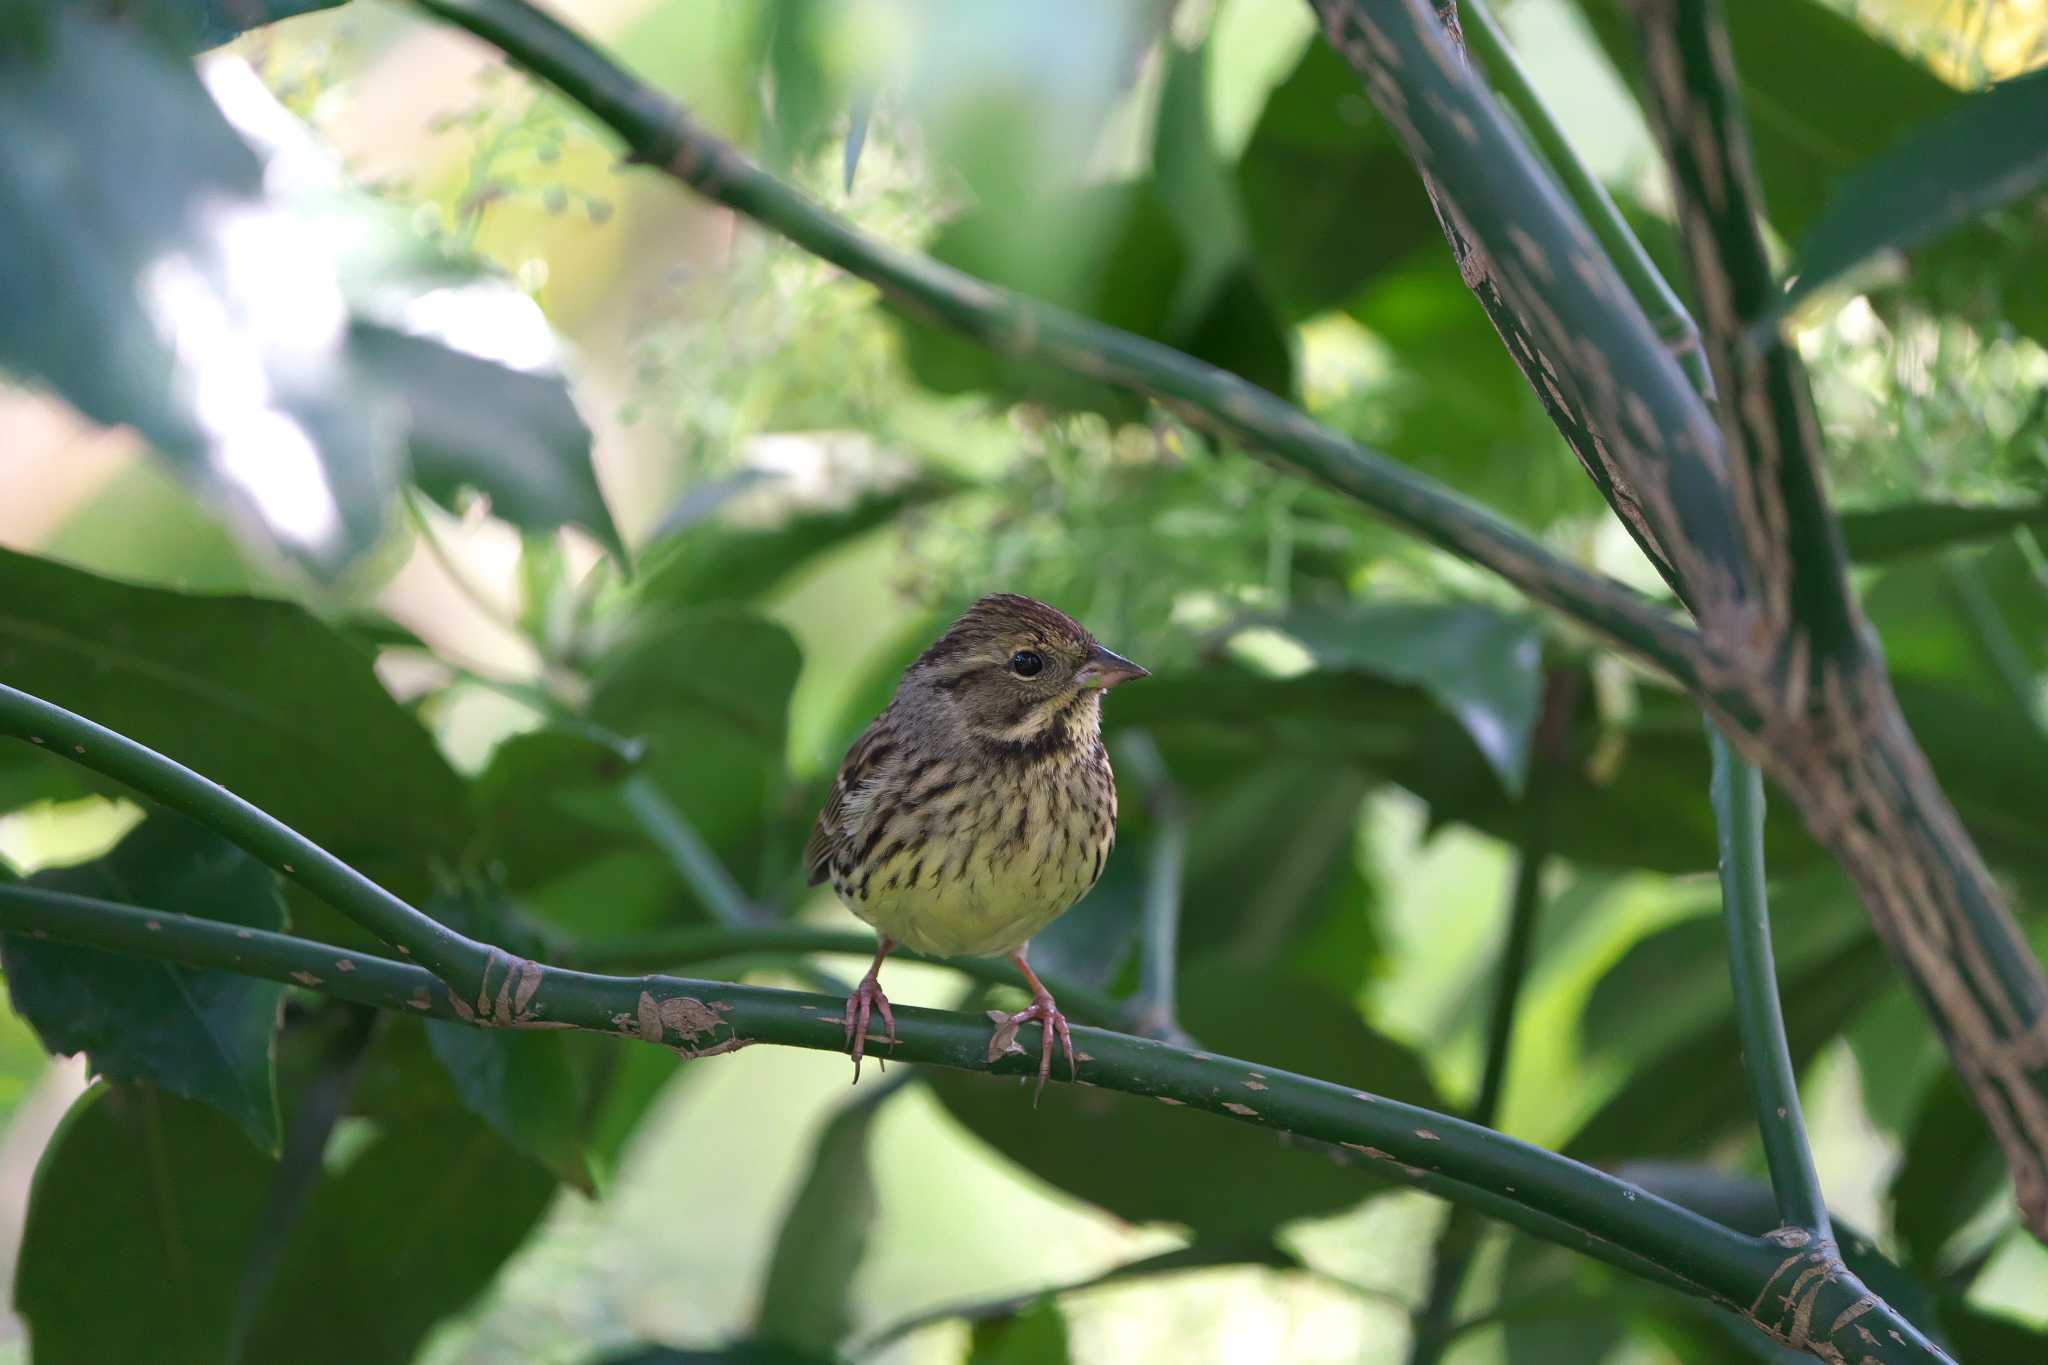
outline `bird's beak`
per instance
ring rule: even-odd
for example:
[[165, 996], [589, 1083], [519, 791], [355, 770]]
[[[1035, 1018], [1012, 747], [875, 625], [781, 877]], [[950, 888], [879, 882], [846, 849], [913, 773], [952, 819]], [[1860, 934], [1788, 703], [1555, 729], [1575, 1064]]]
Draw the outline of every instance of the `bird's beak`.
[[1082, 688], [1098, 688], [1106, 691], [1124, 682], [1149, 676], [1149, 670], [1097, 644], [1088, 659], [1076, 673], [1075, 680]]

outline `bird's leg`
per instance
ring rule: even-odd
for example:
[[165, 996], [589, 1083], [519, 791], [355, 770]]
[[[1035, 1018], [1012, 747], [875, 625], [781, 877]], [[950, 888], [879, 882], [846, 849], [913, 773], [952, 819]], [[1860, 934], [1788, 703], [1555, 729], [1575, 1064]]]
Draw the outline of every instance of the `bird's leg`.
[[1001, 1019], [991, 1043], [989, 1058], [991, 1063], [1013, 1047], [1019, 1029], [1026, 1023], [1036, 1021], [1042, 1025], [1041, 1052], [1038, 1085], [1034, 1095], [1034, 1106], [1049, 1076], [1055, 1032], [1069, 1064], [1070, 1079], [1077, 1079], [1077, 1068], [1067, 1018], [1058, 1008], [1050, 992], [1031, 969], [1026, 959], [1027, 943], [1010, 956], [1034, 992], [1032, 1003], [1025, 1009]]
[[871, 1012], [879, 1012], [887, 1030], [887, 1040], [892, 1049], [897, 1042], [895, 1026], [889, 1001], [879, 985], [878, 974], [885, 957], [896, 945], [887, 936], [881, 936], [870, 968], [848, 998], [845, 1020], [845, 1030], [854, 1064], [854, 1084], [858, 1083]]

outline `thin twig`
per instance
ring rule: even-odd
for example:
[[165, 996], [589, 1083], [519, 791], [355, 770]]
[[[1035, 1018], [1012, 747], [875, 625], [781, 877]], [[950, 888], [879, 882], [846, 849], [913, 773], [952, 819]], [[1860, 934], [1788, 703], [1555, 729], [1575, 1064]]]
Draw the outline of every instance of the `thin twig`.
[[1830, 1219], [1810, 1151], [1785, 1029], [1772, 950], [1763, 850], [1764, 795], [1759, 771], [1737, 755], [1723, 735], [1710, 724], [1708, 728], [1713, 760], [1711, 791], [1717, 824], [1723, 899], [1738, 1036], [1771, 1180], [1783, 1226], [1820, 1244], [1834, 1243]]
[[1186, 1045], [1191, 1041], [1179, 1026], [1177, 1004], [1177, 967], [1183, 879], [1187, 842], [1187, 818], [1184, 805], [1160, 751], [1149, 732], [1139, 729], [1125, 732], [1119, 739], [1119, 757], [1143, 789], [1151, 821], [1150, 852], [1144, 896], [1143, 940], [1141, 946], [1138, 1032]]

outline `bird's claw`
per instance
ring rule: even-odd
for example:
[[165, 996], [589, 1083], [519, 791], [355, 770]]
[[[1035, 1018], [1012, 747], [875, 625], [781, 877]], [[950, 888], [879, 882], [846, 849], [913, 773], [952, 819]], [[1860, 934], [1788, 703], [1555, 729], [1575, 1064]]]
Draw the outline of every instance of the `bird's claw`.
[[[887, 1044], [893, 1049], [897, 1041], [896, 1030], [890, 1003], [873, 975], [863, 979], [848, 998], [844, 1022], [845, 1035], [854, 1064], [854, 1084], [858, 1083], [871, 1015], [879, 1012], [885, 1027]], [[885, 1065], [879, 1057], [877, 1065]]]
[[1040, 991], [1026, 1009], [1009, 1015], [992, 1013], [997, 1025], [988, 1050], [988, 1060], [993, 1063], [1008, 1053], [1025, 1051], [1016, 1039], [1020, 1029], [1025, 1023], [1040, 1022], [1042, 1029], [1038, 1083], [1034, 1094], [1034, 1108], [1049, 1077], [1055, 1034], [1069, 1064], [1070, 1080], [1078, 1079], [1078, 1072], [1067, 1018], [1058, 1008], [1050, 994]]

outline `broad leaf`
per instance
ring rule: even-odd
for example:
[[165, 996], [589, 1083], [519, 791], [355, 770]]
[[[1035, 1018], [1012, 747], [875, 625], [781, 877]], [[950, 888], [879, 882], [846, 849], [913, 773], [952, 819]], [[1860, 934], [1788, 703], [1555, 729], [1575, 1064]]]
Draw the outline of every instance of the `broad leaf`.
[[172, 9], [196, 12], [198, 42], [204, 47], [218, 46], [251, 29], [301, 14], [336, 7], [346, 0], [178, 0]]
[[894, 1089], [877, 1086], [875, 1092], [852, 1100], [835, 1114], [820, 1136], [807, 1173], [782, 1221], [763, 1286], [755, 1330], [763, 1341], [829, 1356], [848, 1338], [855, 1318], [851, 1291], [874, 1227], [878, 1206], [871, 1167], [870, 1136], [882, 1101]]
[[489, 1124], [513, 1148], [547, 1167], [559, 1178], [587, 1194], [595, 1187], [583, 1130], [585, 1096], [569, 1040], [562, 1032], [486, 1029], [430, 1020], [425, 1025], [432, 1052], [447, 1072], [464, 1106]]
[[[141, 1081], [212, 1106], [234, 1121], [259, 1149], [275, 1154], [280, 1136], [273, 1047], [284, 987], [271, 981], [43, 941], [11, 933], [0, 947], [12, 1001], [53, 1053], [87, 1053], [93, 1071], [113, 1081]], [[78, 866], [44, 871], [30, 880], [34, 886], [266, 930], [284, 930], [285, 916], [275, 873], [220, 837], [178, 816], [161, 813], [138, 827], [105, 857]]]
[[[647, 744], [643, 769], [742, 883], [785, 877], [796, 865], [802, 837], [775, 823], [784, 776], [786, 710], [801, 662], [797, 646], [784, 627], [741, 612], [668, 613], [635, 641], [609, 654], [595, 676], [589, 709], [591, 719], [608, 730]], [[771, 840], [786, 842], [788, 847], [768, 847]]]
[[1045, 1297], [1016, 1315], [976, 1322], [972, 1332], [967, 1365], [1064, 1365], [1069, 1359], [1067, 1328], [1064, 1317], [1055, 1301]]
[[[1691, 1157], [1730, 1133], [1749, 1130], [1749, 1092], [1740, 1062], [1740, 1045], [1732, 1013], [1703, 1031], [1692, 1034], [1641, 1063], [1617, 1092], [1579, 1129], [1565, 1149], [1567, 1155], [1595, 1164], [1651, 1155]], [[1877, 941], [1868, 938], [1828, 955], [1803, 971], [1786, 974], [1781, 981], [1788, 1045], [1795, 1068], [1802, 1067], [1866, 1005], [1874, 991], [1891, 978], [1892, 968]]]
[[[1370, 1172], [1326, 1151], [1290, 1150], [1269, 1134], [1242, 1123], [1089, 1087], [1050, 1086], [1035, 1108], [1028, 1087], [972, 1073], [934, 1072], [930, 1082], [956, 1119], [990, 1146], [1050, 1184], [1133, 1222], [1165, 1221], [1188, 1225], [1203, 1235], [1229, 1236], [1347, 1207], [1386, 1187]], [[1238, 1102], [1255, 1112], [1260, 1104], [1260, 1063], [1354, 1085], [1407, 1102], [1441, 1107], [1424, 1068], [1414, 1053], [1369, 1029], [1346, 1000], [1289, 974], [1214, 960], [1186, 973], [1181, 992], [1182, 1023], [1208, 1050], [1249, 1060]]]
[[189, 595], [119, 582], [0, 549], [0, 680], [84, 715], [196, 770], [359, 866], [417, 889], [430, 860], [458, 858], [469, 842], [470, 816], [462, 785], [418, 722], [385, 691], [373, 672], [373, 654], [293, 604], [245, 597]]
[[[772, 525], [744, 525], [722, 520], [687, 523], [644, 554], [641, 574], [632, 599], [638, 609], [661, 611], [754, 601], [808, 563], [904, 515], [960, 491], [961, 486], [939, 475], [926, 474], [893, 487], [863, 489], [845, 506], [797, 508]], [[743, 492], [745, 487], [732, 489], [729, 497]], [[765, 475], [748, 483], [765, 482]]]
[[599, 488], [591, 460], [591, 433], [578, 413], [560, 372], [520, 370], [441, 342], [360, 321], [351, 328], [351, 354], [364, 378], [403, 404], [414, 483], [443, 506], [458, 508], [462, 491], [473, 488], [489, 496], [492, 514], [531, 531], [574, 524], [587, 530], [623, 562], [626, 554]]
[[464, 1114], [441, 1113], [392, 1124], [315, 1191], [247, 1340], [245, 1361], [289, 1360], [314, 1365], [409, 1365], [430, 1328], [475, 1300], [535, 1226], [557, 1187], [552, 1176]]
[[0, 52], [0, 217], [10, 224], [10, 248], [0, 260], [0, 366], [43, 380], [96, 422], [133, 425], [197, 488], [288, 553], [322, 572], [335, 570], [378, 537], [398, 473], [392, 429], [352, 379], [346, 363], [347, 319], [333, 261], [292, 216], [265, 201], [260, 163], [209, 100], [188, 62], [149, 46], [136, 31], [65, 6], [42, 44], [15, 44]]
[[1537, 717], [1543, 683], [1540, 629], [1533, 618], [1511, 615], [1478, 605], [1356, 603], [1334, 608], [1297, 608], [1272, 624], [1300, 644], [1327, 670], [1364, 672], [1387, 680], [1420, 685], [1463, 725], [1511, 794], [1519, 794], [1527, 776], [1530, 736]]
[[111, 1361], [225, 1361], [234, 1301], [253, 1229], [269, 1192], [274, 1166], [218, 1111], [141, 1086], [98, 1084], [77, 1099], [42, 1154], [31, 1190], [13, 1296], [17, 1310], [27, 1319], [37, 1365], [104, 1365]]
[[1943, 1264], [1939, 1254], [1952, 1237], [1998, 1194], [2007, 1175], [2003, 1159], [1985, 1121], [1951, 1069], [1942, 1070], [1924, 1096], [1907, 1141], [1904, 1157], [1892, 1178], [1889, 1191], [1896, 1231], [1912, 1262], [1931, 1270]]
[[1839, 518], [1848, 554], [1860, 563], [1875, 564], [1914, 556], [1968, 542], [1990, 539], [2019, 527], [2048, 528], [2048, 507], [2040, 504], [1973, 506], [1944, 503], [1919, 503], [1840, 512]]
[[1801, 300], [1879, 250], [1912, 250], [1991, 210], [2030, 196], [2048, 181], [2048, 69], [2017, 77], [1969, 98], [1909, 132], [1887, 152], [1866, 162], [1836, 186], [1827, 208], [1801, 240], [1788, 273], [1792, 280], [1782, 299], [1756, 325], [1769, 326]]
[[532, 532], [580, 525], [624, 563], [626, 555], [595, 478], [589, 432], [572, 402], [559, 363], [560, 344], [535, 300], [484, 261], [453, 252], [422, 237], [403, 208], [352, 186], [334, 155], [244, 67], [222, 66], [211, 75], [215, 90], [264, 161], [265, 176], [322, 240], [335, 243], [342, 290], [351, 316], [347, 351], [353, 371], [401, 417], [415, 484], [450, 508], [466, 488], [488, 495], [495, 515]]
[[1347, 303], [1370, 278], [1425, 245], [1444, 252], [1441, 236], [1421, 181], [1389, 126], [1375, 113], [1355, 73], [1328, 42], [1311, 41], [1292, 74], [1272, 92], [1237, 168], [1239, 193], [1260, 270], [1293, 321]]

